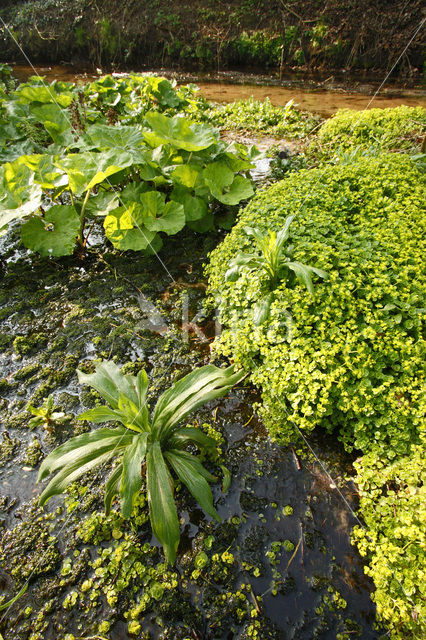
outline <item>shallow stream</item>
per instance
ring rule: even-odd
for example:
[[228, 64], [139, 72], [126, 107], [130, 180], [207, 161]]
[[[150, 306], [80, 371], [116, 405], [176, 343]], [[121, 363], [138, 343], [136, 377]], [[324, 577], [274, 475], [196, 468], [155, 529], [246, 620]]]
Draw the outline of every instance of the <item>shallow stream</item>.
[[[84, 495], [69, 495], [63, 511], [64, 496], [53, 499], [44, 512], [34, 506], [40, 489], [35, 483], [38, 460], [54, 446], [82, 428], [73, 417], [95, 400], [88, 389], [78, 385], [75, 368], [96, 357], [113, 358], [135, 371], [144, 366], [150, 378], [151, 401], [175, 378], [209, 359], [214, 325], [212, 316], [200, 314], [205, 288], [201, 265], [220, 238], [185, 232], [167, 241], [160, 254], [164, 267], [157, 259], [110, 252], [105, 245], [94, 246], [85, 257], [46, 261], [21, 250], [12, 231], [1, 241], [4, 258], [0, 295], [2, 462], [0, 480], [3, 535], [0, 544], [2, 590], [9, 598], [29, 579], [28, 591], [0, 620], [0, 630], [5, 640], [64, 639], [67, 633], [79, 638], [93, 638], [101, 619], [112, 625], [108, 634], [99, 636], [123, 640], [128, 638], [228, 640], [247, 638], [251, 614], [238, 615], [237, 610], [256, 610], [263, 640], [291, 638], [303, 640], [347, 638], [378, 639], [373, 627], [374, 609], [369, 597], [371, 585], [363, 574], [363, 563], [349, 541], [357, 501], [354, 486], [345, 479], [351, 464], [335, 440], [309, 436], [318, 459], [300, 445], [283, 449], [270, 443], [252, 407], [258, 396], [250, 386], [235, 389], [226, 399], [213, 403], [194, 417], [198, 424], [208, 423], [224, 437], [223, 456], [233, 477], [229, 492], [224, 496], [219, 483], [214, 490], [216, 506], [224, 521], [220, 525], [210, 520], [183, 491], [178, 498], [182, 537], [177, 565], [178, 587], [139, 617], [140, 635], [129, 635], [124, 615], [134, 594], [124, 588], [116, 605], [110, 606], [101, 592], [95, 607], [88, 608], [83, 585], [94, 576], [89, 564], [103, 547], [121, 540], [83, 543], [77, 531], [92, 513], [102, 512], [102, 485], [106, 470], [89, 476]], [[52, 392], [57, 406], [71, 416], [63, 426], [29, 431], [27, 403], [37, 406]], [[206, 555], [232, 553], [232, 566], [212, 563], [194, 579], [194, 559], [209, 536], [215, 538]], [[238, 607], [234, 604], [242, 584], [250, 585], [249, 599]], [[134, 544], [152, 541], [149, 526], [143, 525]], [[66, 599], [74, 590], [83, 597], [68, 611]], [[149, 304], [158, 309], [153, 322], [146, 317]], [[148, 562], [158, 567], [162, 557], [157, 553]], [[333, 480], [325, 473], [319, 461], [329, 469]], [[68, 558], [73, 558], [72, 571], [68, 569]], [[145, 591], [139, 584], [137, 598]]]

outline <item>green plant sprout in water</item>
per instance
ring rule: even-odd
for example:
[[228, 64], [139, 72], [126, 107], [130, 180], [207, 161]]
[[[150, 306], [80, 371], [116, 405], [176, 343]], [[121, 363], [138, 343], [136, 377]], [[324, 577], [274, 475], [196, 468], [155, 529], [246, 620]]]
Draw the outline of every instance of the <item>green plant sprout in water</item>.
[[330, 276], [321, 269], [313, 267], [291, 259], [292, 247], [285, 245], [289, 238], [289, 227], [294, 218], [294, 214], [286, 218], [283, 228], [278, 232], [269, 230], [265, 235], [258, 228], [245, 226], [244, 230], [246, 234], [253, 237], [257, 246], [257, 253], [239, 252], [229, 263], [229, 268], [225, 275], [226, 281], [231, 282], [237, 281], [245, 270], [252, 272], [257, 270], [263, 272], [267, 278], [266, 286], [269, 291], [255, 305], [253, 311], [253, 318], [256, 325], [260, 325], [268, 318], [274, 297], [274, 292], [280, 282], [284, 279], [291, 285], [295, 278], [307, 288], [308, 292], [312, 295], [314, 291], [312, 279], [312, 273], [326, 280]]
[[136, 375], [123, 375], [117, 365], [110, 361], [104, 361], [96, 365], [95, 373], [89, 375], [77, 370], [80, 383], [93, 387], [111, 406], [99, 406], [80, 414], [79, 419], [100, 423], [110, 421], [120, 422], [123, 426], [115, 428], [103, 428], [76, 436], [54, 450], [41, 464], [38, 480], [42, 480], [52, 473], [56, 474], [40, 496], [40, 504], [44, 505], [51, 496], [61, 493], [87, 471], [120, 455], [121, 460], [106, 482], [105, 509], [109, 514], [114, 496], [119, 493], [122, 513], [125, 518], [131, 517], [135, 499], [142, 486], [142, 468], [144, 473], [149, 505], [149, 512], [153, 533], [162, 544], [168, 562], [174, 563], [180, 537], [179, 522], [173, 495], [172, 470], [208, 514], [219, 521], [219, 516], [213, 506], [212, 493], [207, 481], [215, 480], [196, 456], [186, 451], [188, 444], [196, 444], [199, 448], [215, 446], [215, 440], [194, 427], [178, 427], [187, 415], [209, 401], [225, 395], [231, 387], [244, 377], [244, 372], [235, 372], [233, 365], [223, 370], [211, 364], [199, 368], [173, 384], [159, 399], [151, 417], [147, 403], [148, 376], [144, 370]]
[[44, 426], [47, 431], [52, 431], [55, 424], [63, 422], [65, 421], [67, 416], [64, 412], [55, 411], [55, 408], [52, 395], [49, 395], [46, 399], [42, 407], [36, 408], [31, 405], [29, 405], [27, 409], [34, 417], [28, 423], [31, 430], [40, 426]]

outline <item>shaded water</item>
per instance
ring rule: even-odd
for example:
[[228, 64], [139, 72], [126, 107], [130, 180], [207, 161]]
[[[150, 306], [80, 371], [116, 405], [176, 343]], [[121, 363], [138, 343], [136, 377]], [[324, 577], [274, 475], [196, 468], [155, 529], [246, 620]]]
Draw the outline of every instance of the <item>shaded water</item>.
[[[229, 81], [223, 81], [223, 73], [206, 80], [206, 75], [201, 74], [190, 76], [159, 70], [152, 73], [176, 78], [178, 83], [195, 82], [200, 89], [200, 94], [208, 100], [220, 102], [231, 102], [252, 97], [257, 100], [269, 98], [272, 104], [283, 107], [291, 98], [302, 109], [328, 118], [339, 109], [344, 108], [359, 110], [376, 107], [382, 108], [402, 105], [415, 106], [426, 106], [425, 92], [420, 90], [384, 89], [372, 100], [372, 96], [382, 82], [378, 81], [360, 84], [357, 90], [344, 89], [341, 84], [322, 82], [316, 83], [316, 88], [312, 88], [313, 82], [307, 80], [305, 89], [302, 80], [292, 80], [283, 83], [267, 85], [267, 78], [260, 79], [260, 84], [254, 84], [253, 76], [242, 74], [228, 74]], [[77, 73], [75, 68], [62, 65], [47, 67], [36, 66], [34, 71], [32, 67], [21, 65], [14, 65], [14, 73], [19, 80], [23, 81], [35, 73], [45, 76], [48, 81], [61, 80], [73, 82], [83, 82], [99, 77], [92, 73]]]

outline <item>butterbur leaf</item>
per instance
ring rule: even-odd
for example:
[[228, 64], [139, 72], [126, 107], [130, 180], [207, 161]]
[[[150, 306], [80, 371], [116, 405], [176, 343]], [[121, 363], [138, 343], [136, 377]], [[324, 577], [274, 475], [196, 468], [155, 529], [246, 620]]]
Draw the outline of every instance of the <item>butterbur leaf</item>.
[[0, 235], [7, 229], [8, 225], [12, 220], [21, 218], [35, 212], [40, 206], [42, 202], [42, 190], [40, 186], [34, 183], [34, 175], [32, 171], [18, 160], [11, 163], [6, 163], [0, 167]]
[[33, 180], [44, 189], [52, 189], [66, 186], [68, 183], [68, 176], [54, 165], [55, 156], [44, 154], [34, 154], [23, 156], [17, 160], [17, 164], [25, 164], [33, 173]]
[[251, 198], [254, 193], [252, 185], [249, 179], [242, 177], [244, 176], [237, 175], [227, 191], [219, 195], [215, 193], [213, 194], [221, 203], [229, 205], [237, 205], [241, 200]]
[[133, 203], [122, 207], [118, 207], [107, 214], [104, 221], [104, 228], [106, 236], [116, 248], [123, 250], [132, 250], [137, 251], [147, 249], [153, 242], [158, 232], [149, 230], [145, 225], [145, 221], [146, 213], [142, 205], [137, 203]]
[[185, 214], [183, 205], [171, 200], [165, 204], [161, 214], [155, 218], [147, 217], [145, 221], [146, 227], [151, 231], [161, 231], [171, 235], [178, 233], [185, 225]]
[[217, 198], [222, 195], [225, 188], [231, 185], [234, 179], [234, 173], [224, 161], [217, 161], [209, 164], [203, 171], [203, 179], [213, 195]]
[[84, 137], [92, 143], [92, 148], [105, 149], [120, 149], [126, 151], [139, 147], [144, 144], [144, 139], [141, 128], [136, 125], [127, 126], [123, 125], [118, 125], [112, 126], [100, 124], [95, 124], [88, 127]]
[[[219, 521], [220, 517], [214, 508], [211, 489], [202, 472], [206, 472], [201, 464], [195, 457], [188, 453], [181, 451], [176, 451], [172, 450], [165, 453], [166, 458], [170, 463], [180, 480], [186, 485], [190, 492], [207, 514]], [[200, 473], [200, 466], [202, 471]]]
[[201, 218], [194, 220], [188, 220], [187, 223], [188, 228], [199, 233], [204, 233], [212, 230], [215, 228], [214, 217], [213, 213], [209, 210], [206, 215]]
[[196, 196], [192, 196], [186, 188], [182, 187], [175, 187], [171, 194], [171, 200], [179, 203], [183, 205], [184, 209], [185, 218], [187, 222], [199, 221], [207, 215], [208, 211], [207, 205], [204, 199]]
[[121, 508], [124, 518], [129, 518], [133, 509], [134, 500], [141, 488], [141, 466], [146, 454], [148, 433], [143, 433], [134, 436], [132, 443], [127, 448], [124, 454], [122, 463], [123, 469], [120, 488], [121, 504]]
[[63, 109], [58, 104], [45, 104], [40, 106], [34, 105], [30, 105], [30, 111], [37, 121], [43, 124], [43, 125], [50, 135], [54, 142], [66, 146], [73, 141], [73, 136], [71, 130], [69, 119]]
[[175, 560], [177, 548], [179, 543], [180, 533], [178, 518], [171, 483], [171, 479], [162, 454], [159, 442], [154, 442], [148, 449], [146, 456], [146, 476], [150, 518], [153, 532], [155, 536], [163, 546], [166, 559], [169, 563], [173, 564]]
[[194, 188], [200, 176], [201, 172], [201, 168], [196, 165], [192, 165], [186, 164], [177, 166], [170, 175], [173, 182], [184, 186], [190, 189]]
[[76, 242], [80, 226], [80, 220], [77, 211], [73, 206], [67, 205], [53, 205], [46, 213], [43, 218], [39, 217], [33, 217], [21, 227], [21, 238], [24, 245], [33, 251], [38, 251], [43, 257], [55, 257], [73, 254]]
[[80, 196], [86, 191], [101, 183], [115, 174], [132, 165], [133, 161], [131, 155], [124, 151], [109, 150], [100, 153], [92, 152], [69, 154], [65, 157], [56, 161], [56, 165], [67, 173], [69, 180], [69, 188], [75, 195]]
[[47, 85], [33, 86], [29, 84], [22, 84], [16, 92], [19, 101], [26, 104], [37, 103], [59, 105], [66, 108], [70, 105], [74, 98], [73, 94], [70, 92], [64, 92], [58, 93], [55, 88], [55, 85]]
[[[107, 215], [110, 211], [116, 209], [119, 203], [117, 193], [114, 191], [108, 191], [100, 190], [98, 194], [89, 198], [86, 207], [86, 213], [91, 214], [97, 216], [103, 216]], [[122, 195], [120, 194], [120, 200]]]
[[218, 138], [218, 132], [209, 125], [195, 124], [185, 118], [178, 116], [170, 118], [158, 112], [149, 112], [145, 115], [147, 124], [151, 127], [152, 131], [144, 131], [143, 134], [146, 140], [151, 147], [157, 147], [164, 144], [169, 144], [177, 149], [182, 149], [191, 152], [199, 151], [208, 147], [217, 142]]

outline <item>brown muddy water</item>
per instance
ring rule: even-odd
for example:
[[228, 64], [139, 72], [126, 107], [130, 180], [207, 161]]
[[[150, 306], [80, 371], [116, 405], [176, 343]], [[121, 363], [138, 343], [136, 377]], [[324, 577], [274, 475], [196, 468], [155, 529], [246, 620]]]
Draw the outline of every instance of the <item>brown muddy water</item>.
[[[305, 82], [300, 78], [281, 81], [270, 79], [271, 84], [267, 84], [268, 78], [263, 76], [259, 77], [248, 74], [185, 75], [161, 69], [147, 72], [174, 78], [179, 83], [195, 82], [200, 89], [201, 95], [208, 100], [227, 103], [252, 97], [262, 101], [268, 98], [274, 106], [283, 106], [292, 98], [301, 109], [327, 117], [332, 116], [338, 109], [347, 108], [357, 110], [372, 108], [396, 107], [400, 105], [415, 106], [426, 106], [426, 92], [420, 89], [409, 89], [383, 86], [376, 97], [375, 93], [382, 84], [381, 80], [358, 81], [341, 83], [335, 81], [333, 76], [323, 81], [314, 81], [308, 77]], [[95, 72], [77, 73], [75, 67], [63, 65], [33, 67], [22, 65], [13, 65], [14, 75], [21, 81], [25, 81], [32, 75], [38, 74], [45, 77], [48, 81], [59, 80], [74, 82], [86, 82], [99, 77]], [[352, 91], [346, 88], [353, 84]]]

